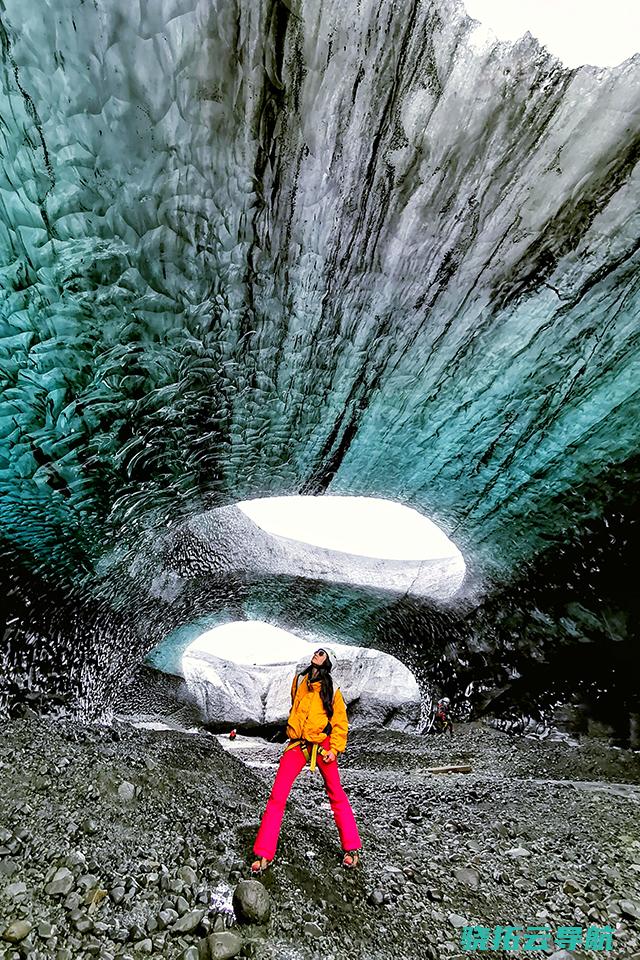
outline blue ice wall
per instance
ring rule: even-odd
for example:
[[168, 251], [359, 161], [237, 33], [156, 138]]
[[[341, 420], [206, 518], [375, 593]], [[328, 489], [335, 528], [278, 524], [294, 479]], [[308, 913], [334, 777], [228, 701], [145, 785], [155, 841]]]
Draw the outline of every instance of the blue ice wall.
[[101, 547], [102, 531], [144, 513], [183, 511], [263, 493], [308, 490], [384, 494], [422, 507], [489, 564], [511, 564], [567, 522], [562, 493], [637, 448], [639, 61], [611, 70], [566, 71], [531, 40], [478, 48], [471, 23], [454, 2], [293, 5], [280, 2], [115, 1], [106, 5], [8, 0], [2, 13], [3, 168], [0, 183], [2, 519], [5, 536], [50, 564], [65, 552], [58, 530]]

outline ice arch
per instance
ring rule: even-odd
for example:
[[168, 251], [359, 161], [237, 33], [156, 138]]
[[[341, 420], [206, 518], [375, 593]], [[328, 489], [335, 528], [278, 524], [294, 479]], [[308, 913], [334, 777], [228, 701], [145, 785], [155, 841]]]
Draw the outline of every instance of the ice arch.
[[[325, 645], [321, 638], [296, 634], [262, 621], [237, 621], [225, 623], [203, 633], [183, 650], [179, 673], [184, 679], [188, 697], [197, 704], [203, 719], [212, 724], [232, 723], [247, 726], [283, 724], [290, 707], [290, 690], [292, 675], [297, 667], [308, 664], [315, 648]], [[351, 719], [362, 725], [391, 726], [400, 729], [415, 729], [419, 721], [421, 700], [419, 684], [411, 670], [396, 658], [380, 651], [356, 646], [331, 643], [334, 658], [333, 679], [343, 692]]]
[[[289, 577], [347, 585], [443, 600], [453, 597], [462, 585], [466, 567], [461, 552], [435, 524], [421, 514], [400, 504], [363, 497], [331, 496], [292, 496], [245, 501], [230, 507], [219, 508], [192, 518], [175, 539], [173, 554], [193, 558], [182, 562], [183, 572], [243, 572], [254, 575]], [[166, 579], [161, 577], [155, 582], [158, 596], [166, 595]]]

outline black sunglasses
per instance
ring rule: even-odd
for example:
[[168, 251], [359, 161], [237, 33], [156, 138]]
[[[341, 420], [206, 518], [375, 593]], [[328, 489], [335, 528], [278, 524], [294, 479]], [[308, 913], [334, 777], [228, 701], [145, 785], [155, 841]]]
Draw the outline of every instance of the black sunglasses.
[[325, 650], [321, 649], [319, 649], [315, 651], [314, 656], [318, 654], [323, 655], [327, 655]]

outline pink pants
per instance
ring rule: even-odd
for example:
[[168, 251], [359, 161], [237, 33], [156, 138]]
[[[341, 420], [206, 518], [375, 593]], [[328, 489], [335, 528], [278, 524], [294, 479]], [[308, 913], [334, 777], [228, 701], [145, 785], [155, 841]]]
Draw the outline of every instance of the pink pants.
[[[265, 858], [270, 861], [274, 858], [286, 803], [294, 781], [305, 765], [305, 757], [300, 747], [297, 746], [286, 751], [282, 756], [273, 787], [260, 826], [253, 849], [256, 856]], [[323, 778], [343, 850], [355, 850], [361, 848], [361, 842], [352, 809], [340, 781], [337, 759], [327, 763], [318, 755], [317, 766]], [[329, 745], [328, 739], [323, 746], [328, 749]]]

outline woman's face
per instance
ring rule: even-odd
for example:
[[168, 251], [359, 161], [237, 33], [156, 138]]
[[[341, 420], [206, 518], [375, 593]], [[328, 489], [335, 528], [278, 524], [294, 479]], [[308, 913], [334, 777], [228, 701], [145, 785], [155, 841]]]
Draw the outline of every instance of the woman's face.
[[327, 654], [323, 649], [319, 649], [314, 652], [311, 661], [311, 663], [316, 666], [322, 666], [327, 659]]

